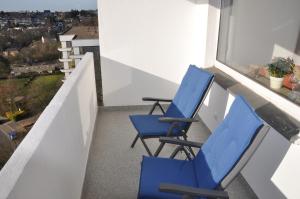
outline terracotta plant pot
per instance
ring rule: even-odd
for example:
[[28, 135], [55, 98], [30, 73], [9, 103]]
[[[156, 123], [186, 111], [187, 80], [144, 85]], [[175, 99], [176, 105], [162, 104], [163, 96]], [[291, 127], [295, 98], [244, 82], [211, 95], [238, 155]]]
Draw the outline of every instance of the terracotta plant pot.
[[282, 87], [283, 81], [284, 78], [279, 78], [270, 76], [270, 88], [276, 90], [278, 90]]
[[296, 83], [294, 83], [292, 82], [293, 74], [289, 74], [285, 76], [284, 75], [283, 86], [291, 90], [296, 87]]
[[266, 66], [261, 66], [259, 69], [259, 75], [263, 77], [269, 78], [269, 75], [268, 68], [264, 67]]

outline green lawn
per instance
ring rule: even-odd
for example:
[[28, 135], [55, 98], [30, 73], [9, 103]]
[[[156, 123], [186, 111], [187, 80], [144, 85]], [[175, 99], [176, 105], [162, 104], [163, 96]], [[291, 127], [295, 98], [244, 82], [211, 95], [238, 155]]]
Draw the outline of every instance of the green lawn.
[[12, 84], [15, 86], [16, 86], [17, 89], [21, 89], [23, 88], [25, 83], [29, 78], [25, 78], [21, 79], [14, 79], [4, 80], [0, 80], [0, 86], [6, 86]]
[[54, 74], [56, 75], [39, 76], [33, 79], [30, 83], [26, 85], [26, 82], [28, 82], [29, 78], [20, 79], [2, 80], [0, 81], [0, 85], [14, 84], [13, 88], [15, 91], [13, 96], [24, 96], [25, 98], [21, 105], [20, 104], [21, 108], [25, 110], [29, 115], [29, 116], [38, 113], [42, 112], [49, 103], [56, 93], [62, 84], [62, 80], [64, 76], [63, 74]]
[[24, 84], [29, 80], [29, 78], [26, 78], [22, 79], [16, 79], [0, 80], [0, 114], [1, 116], [5, 116], [5, 112], [10, 111], [10, 107], [7, 101], [9, 98], [9, 96], [26, 96], [26, 92], [24, 88]]
[[26, 88], [25, 86], [26, 93], [27, 98], [25, 106], [28, 111], [32, 114], [34, 114], [42, 112], [49, 103], [56, 93], [62, 84], [62, 80], [64, 76], [62, 73], [58, 75], [40, 76], [35, 78]]

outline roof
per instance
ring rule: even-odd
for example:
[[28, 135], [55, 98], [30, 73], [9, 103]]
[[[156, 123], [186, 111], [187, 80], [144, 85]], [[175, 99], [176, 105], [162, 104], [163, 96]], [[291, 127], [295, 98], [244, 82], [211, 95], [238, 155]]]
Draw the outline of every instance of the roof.
[[4, 124], [0, 125], [0, 133], [3, 132], [1, 133], [5, 133], [7, 134], [13, 131], [20, 133], [22, 133], [26, 132], [26, 129], [17, 123], [12, 121], [8, 122]]
[[98, 31], [98, 27], [96, 26], [74, 26], [63, 35], [71, 35], [73, 34], [77, 36], [76, 39], [98, 39], [99, 37]]

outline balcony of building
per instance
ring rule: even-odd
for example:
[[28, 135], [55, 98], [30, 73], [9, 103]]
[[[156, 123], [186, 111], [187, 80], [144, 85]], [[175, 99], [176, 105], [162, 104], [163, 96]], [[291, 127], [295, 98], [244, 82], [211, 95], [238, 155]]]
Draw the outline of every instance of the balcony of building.
[[[197, 1], [181, 0], [175, 2], [171, 0], [162, 2], [158, 0], [145, 2], [132, 0], [125, 4], [117, 0], [99, 1], [101, 79], [94, 71], [100, 67], [95, 65], [93, 53], [66, 55], [66, 59], [76, 59], [76, 66], [67, 77], [63, 85], [45, 110], [29, 133], [0, 172], [0, 198], [55, 198], [59, 199], [72, 198], [133, 198], [137, 197], [141, 157], [147, 153], [139, 141], [133, 149], [129, 147], [136, 133], [128, 118], [129, 114], [148, 113], [150, 104], [143, 103], [141, 98], [147, 96], [172, 98], [189, 64], [196, 64], [216, 74], [216, 79], [199, 113], [200, 122], [193, 125], [188, 135], [190, 140], [204, 142], [210, 133], [224, 118], [236, 94], [243, 94], [259, 115], [272, 128], [258, 149], [237, 178], [228, 188], [230, 198], [298, 198], [299, 160], [300, 149], [295, 138], [299, 124], [299, 106], [266, 89], [226, 66], [216, 60], [216, 55], [220, 10], [217, 1]], [[96, 86], [100, 78], [104, 107], [97, 104], [99, 97]], [[161, 156], [167, 157], [173, 152], [173, 146], [167, 146], [162, 152]], [[153, 150], [157, 147], [158, 141], [149, 140], [149, 146]], [[64, 48], [80, 47], [71, 45]], [[151, 7], [155, 7], [155, 16]], [[167, 9], [169, 16], [164, 16]], [[74, 49], [67, 50], [74, 53]]]

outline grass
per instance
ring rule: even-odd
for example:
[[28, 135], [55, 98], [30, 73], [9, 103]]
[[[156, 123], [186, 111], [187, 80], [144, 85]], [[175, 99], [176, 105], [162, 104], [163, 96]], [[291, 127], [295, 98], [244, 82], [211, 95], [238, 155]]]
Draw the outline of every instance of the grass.
[[33, 79], [30, 83], [26, 85], [26, 82], [28, 82], [29, 78], [18, 79], [4, 80], [0, 80], [0, 86], [3, 85], [12, 84], [14, 85], [13, 89], [15, 90], [15, 96], [24, 96], [25, 98], [20, 107], [25, 110], [28, 115], [31, 116], [36, 114], [42, 112], [49, 103], [56, 93], [62, 84], [62, 80], [64, 76], [63, 74], [54, 74], [56, 75], [39, 76]]
[[5, 86], [9, 84], [14, 84], [17, 89], [21, 89], [23, 88], [25, 83], [29, 78], [24, 78], [22, 79], [13, 79], [5, 80], [7, 79], [3, 80], [0, 80], [0, 86]]
[[62, 84], [63, 74], [57, 74], [59, 75], [54, 75], [42, 76], [36, 77], [25, 89], [27, 93], [26, 108], [32, 114], [36, 114], [42, 112], [46, 107], [54, 96]]

